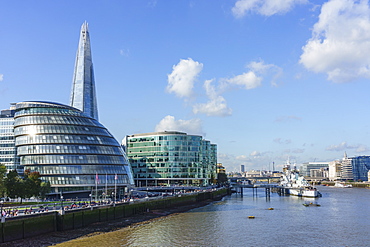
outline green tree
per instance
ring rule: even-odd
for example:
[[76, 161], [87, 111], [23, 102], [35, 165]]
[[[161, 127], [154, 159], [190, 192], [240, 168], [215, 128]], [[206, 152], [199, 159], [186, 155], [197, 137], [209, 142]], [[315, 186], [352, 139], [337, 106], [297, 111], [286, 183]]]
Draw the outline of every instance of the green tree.
[[39, 196], [41, 188], [41, 181], [39, 172], [32, 172], [28, 169], [24, 171], [23, 186], [24, 190], [23, 193], [21, 195], [22, 198], [29, 198], [33, 196]]
[[16, 170], [13, 170], [9, 172], [4, 180], [4, 183], [6, 191], [6, 195], [11, 198], [15, 198], [23, 193], [22, 186], [22, 180]]
[[217, 176], [217, 180], [218, 184], [224, 184], [228, 182], [228, 179], [226, 174], [224, 173], [218, 173]]
[[45, 196], [46, 198], [46, 194], [48, 194], [50, 192], [51, 188], [50, 182], [46, 181], [48, 182], [41, 182], [40, 191], [40, 193], [39, 193], [42, 200], [44, 200]]
[[5, 165], [1, 164], [0, 165], [0, 197], [4, 197], [6, 190], [5, 184], [5, 180], [7, 169]]

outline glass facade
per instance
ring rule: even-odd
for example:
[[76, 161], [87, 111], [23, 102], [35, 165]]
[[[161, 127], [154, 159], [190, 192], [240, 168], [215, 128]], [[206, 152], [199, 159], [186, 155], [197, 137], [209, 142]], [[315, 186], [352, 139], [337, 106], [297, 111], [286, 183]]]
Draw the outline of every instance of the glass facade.
[[133, 171], [135, 183], [137, 187], [146, 186], [190, 185], [202, 186], [211, 184], [216, 177], [217, 151], [217, 145], [213, 144], [205, 140], [200, 136], [190, 135], [180, 132], [156, 132], [154, 133], [130, 135], [123, 140], [123, 144]]
[[370, 156], [359, 156], [351, 158], [353, 177], [354, 182], [355, 181], [368, 181], [368, 172], [370, 169]]
[[308, 177], [312, 176], [310, 171], [314, 169], [319, 169], [323, 168], [328, 169], [329, 167], [329, 162], [306, 162], [308, 163], [303, 163], [300, 167], [299, 173], [303, 176]]
[[82, 111], [88, 116], [98, 120], [98, 115], [96, 93], [95, 87], [94, 72], [93, 67], [91, 50], [89, 33], [88, 29], [88, 25], [85, 21], [81, 27], [80, 38], [77, 51], [73, 79], [72, 89], [71, 94], [70, 105]]
[[89, 117], [79, 110], [65, 105], [47, 102], [21, 102], [16, 105], [14, 120], [14, 127], [15, 143], [20, 160], [20, 164], [26, 169], [40, 172], [42, 180], [50, 182], [54, 192], [62, 191], [70, 191], [74, 189], [82, 189], [89, 190], [94, 187], [98, 182], [100, 186], [106, 185], [111, 187], [115, 185], [124, 187], [133, 185], [133, 178], [130, 167], [124, 152], [119, 144], [104, 126], [94, 119]]
[[15, 107], [13, 104], [10, 109], [6, 110], [2, 110], [0, 114], [0, 163], [6, 166], [8, 172], [12, 170], [17, 170], [18, 173], [22, 175], [23, 173], [23, 169], [20, 165], [19, 156], [18, 158], [15, 145], [14, 128], [14, 111]]

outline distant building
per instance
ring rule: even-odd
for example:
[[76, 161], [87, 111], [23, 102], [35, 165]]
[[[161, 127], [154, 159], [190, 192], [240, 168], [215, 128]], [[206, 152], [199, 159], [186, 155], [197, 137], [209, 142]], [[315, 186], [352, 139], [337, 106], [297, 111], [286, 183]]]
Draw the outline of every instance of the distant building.
[[328, 169], [329, 165], [329, 162], [306, 162], [308, 163], [303, 163], [300, 167], [299, 174], [305, 176], [305, 177], [309, 177], [311, 176], [311, 172], [309, 172], [313, 169], [319, 169], [323, 168]]
[[6, 166], [8, 172], [12, 170], [16, 170], [21, 176], [23, 173], [23, 169], [20, 165], [20, 161], [17, 155], [15, 144], [14, 129], [14, 120], [15, 104], [11, 104], [10, 109], [0, 111], [0, 163]]
[[226, 168], [221, 164], [223, 163], [217, 163], [217, 168], [216, 173], [226, 173]]
[[348, 158], [346, 153], [345, 153], [341, 163], [342, 164], [341, 173], [341, 179], [346, 180], [353, 180], [353, 173], [352, 162], [352, 158]]
[[328, 177], [330, 181], [334, 181], [339, 180], [342, 178], [342, 161], [338, 160], [334, 161], [329, 162]]
[[243, 173], [245, 172], [245, 165], [240, 165], [240, 172]]
[[370, 169], [370, 156], [357, 156], [351, 158], [352, 167], [353, 179], [355, 181], [368, 181], [368, 172]]
[[216, 177], [217, 151], [217, 145], [211, 143], [200, 136], [194, 135], [187, 135], [186, 133], [173, 131], [159, 132], [129, 135], [125, 137], [122, 143], [124, 146], [134, 175], [135, 185], [139, 187], [146, 186], [190, 185], [200, 186], [212, 184]]
[[252, 171], [247, 171], [246, 173], [246, 177], [261, 177], [263, 176], [261, 171], [259, 170], [250, 170]]

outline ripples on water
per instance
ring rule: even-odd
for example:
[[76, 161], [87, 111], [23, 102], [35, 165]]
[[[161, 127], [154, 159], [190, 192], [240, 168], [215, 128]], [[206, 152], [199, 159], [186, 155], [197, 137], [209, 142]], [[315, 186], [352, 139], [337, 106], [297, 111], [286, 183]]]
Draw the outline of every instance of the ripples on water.
[[[274, 192], [268, 202], [264, 196], [264, 192], [261, 188], [257, 197], [253, 197], [252, 191], [245, 190], [243, 197], [234, 194], [225, 198], [221, 201], [188, 212], [162, 218], [155, 220], [149, 224], [145, 224], [130, 228], [126, 228], [113, 232], [75, 241], [67, 242], [68, 246], [370, 246], [370, 238], [368, 232], [370, 228], [370, 190], [354, 188], [338, 188], [318, 187], [324, 197], [316, 199], [305, 199], [291, 196], [281, 197]], [[322, 206], [319, 207], [306, 207], [301, 204], [314, 201]], [[248, 216], [256, 216], [249, 220]], [[269, 211], [268, 208], [275, 208]]]

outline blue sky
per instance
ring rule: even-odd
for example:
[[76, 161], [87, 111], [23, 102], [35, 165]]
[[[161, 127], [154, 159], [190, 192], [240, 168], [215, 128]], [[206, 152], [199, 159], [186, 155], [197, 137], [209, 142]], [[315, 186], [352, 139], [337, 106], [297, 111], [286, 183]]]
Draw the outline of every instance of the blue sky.
[[311, 161], [329, 161], [342, 158], [345, 150], [349, 156], [370, 155], [369, 111], [370, 45], [370, 7], [368, 1], [333, 0], [326, 1], [300, 0], [224, 0], [90, 1], [0, 1], [0, 109], [8, 109], [9, 103], [30, 100], [41, 100], [68, 104], [80, 28], [85, 19], [89, 25], [99, 109], [99, 119], [119, 141], [126, 135], [166, 130], [184, 131], [190, 134], [199, 134], [218, 145], [218, 160], [230, 171], [237, 171], [242, 163], [249, 169], [268, 169], [274, 163], [277, 168], [289, 158], [298, 164]]

